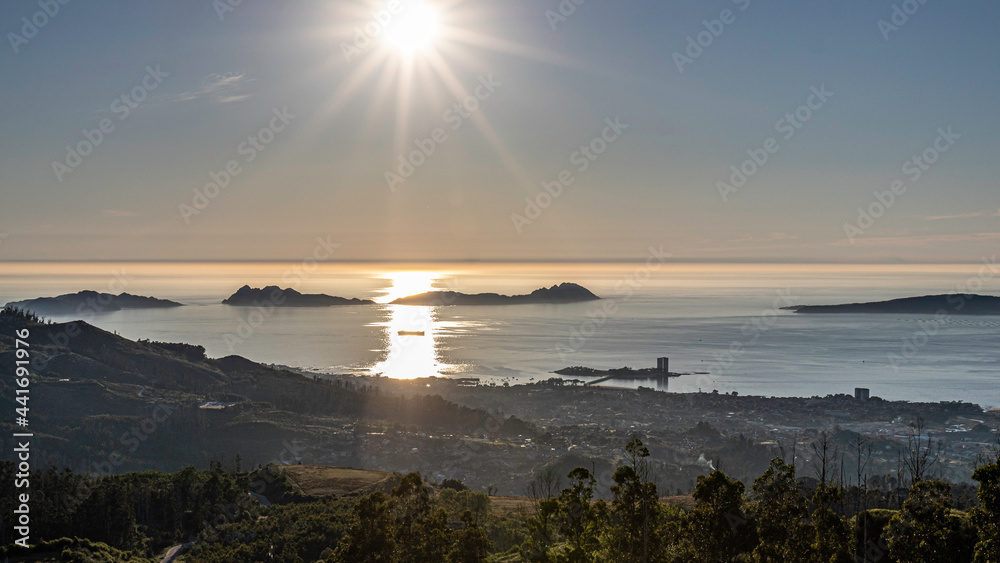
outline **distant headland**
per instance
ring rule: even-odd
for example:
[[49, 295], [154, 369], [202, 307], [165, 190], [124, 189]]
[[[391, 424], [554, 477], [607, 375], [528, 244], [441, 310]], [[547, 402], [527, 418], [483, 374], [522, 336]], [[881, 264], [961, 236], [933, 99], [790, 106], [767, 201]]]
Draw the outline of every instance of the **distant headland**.
[[599, 300], [600, 298], [587, 289], [577, 284], [571, 283], [563, 283], [552, 287], [538, 289], [527, 295], [517, 295], [511, 296], [494, 293], [467, 294], [451, 291], [434, 291], [396, 299], [390, 304], [427, 306], [456, 305], [474, 306], [491, 305], [540, 304], [558, 304]]
[[7, 303], [7, 306], [30, 311], [38, 315], [56, 315], [60, 316], [92, 313], [113, 312], [128, 309], [150, 309], [179, 307], [184, 305], [173, 301], [123, 293], [117, 295], [87, 290], [76, 293], [60, 295], [55, 297], [46, 297]]
[[678, 377], [685, 374], [669, 372], [665, 372], [658, 368], [639, 368], [635, 369], [627, 366], [621, 368], [603, 369], [599, 369], [581, 366], [574, 366], [556, 370], [552, 372], [560, 375], [569, 376], [598, 377], [608, 377], [626, 379], [631, 378]]
[[1000, 315], [1000, 297], [971, 294], [946, 294], [904, 298], [875, 302], [834, 305], [798, 306], [784, 307], [783, 309], [806, 314], [860, 313], [865, 314], [912, 314], [935, 315], [941, 313], [960, 315]]
[[367, 305], [374, 304], [374, 301], [340, 297], [323, 294], [303, 294], [291, 288], [283, 289], [276, 286], [267, 286], [263, 288], [252, 288], [248, 285], [245, 285], [228, 298], [221, 302], [226, 305], [237, 306], [259, 306], [263, 303], [269, 303], [277, 307], [321, 307], [355, 305]]

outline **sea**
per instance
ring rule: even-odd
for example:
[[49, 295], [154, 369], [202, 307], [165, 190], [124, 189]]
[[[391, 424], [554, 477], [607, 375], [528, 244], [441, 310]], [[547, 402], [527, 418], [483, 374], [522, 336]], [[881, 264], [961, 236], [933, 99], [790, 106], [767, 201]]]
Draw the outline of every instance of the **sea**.
[[[529, 383], [555, 378], [594, 381], [590, 378], [555, 375], [554, 370], [578, 365], [599, 369], [655, 367], [658, 357], [669, 357], [670, 371], [683, 375], [666, 379], [613, 379], [598, 384], [615, 387], [648, 387], [670, 392], [737, 393], [741, 395], [813, 397], [854, 392], [859, 386], [884, 399], [930, 402], [967, 401], [989, 408], [1000, 406], [1000, 317], [960, 315], [949, 309], [934, 315], [804, 315], [783, 308], [791, 305], [852, 303], [940, 293], [1000, 294], [996, 269], [985, 263], [936, 265], [752, 264], [662, 263], [652, 257], [645, 262], [597, 263], [315, 263], [117, 263], [0, 263], [0, 303], [90, 290], [151, 296], [182, 302], [184, 307], [107, 312], [88, 309], [53, 321], [81, 320], [130, 338], [203, 345], [211, 358], [238, 354], [255, 361], [320, 373], [370, 375], [398, 378], [436, 377], [473, 378], [485, 385]], [[414, 307], [388, 304], [395, 298], [431, 290], [520, 294], [564, 282], [580, 283], [602, 298], [598, 301], [556, 305]], [[221, 302], [243, 285], [289, 287], [301, 292], [373, 299], [376, 305], [316, 308], [232, 307]]]

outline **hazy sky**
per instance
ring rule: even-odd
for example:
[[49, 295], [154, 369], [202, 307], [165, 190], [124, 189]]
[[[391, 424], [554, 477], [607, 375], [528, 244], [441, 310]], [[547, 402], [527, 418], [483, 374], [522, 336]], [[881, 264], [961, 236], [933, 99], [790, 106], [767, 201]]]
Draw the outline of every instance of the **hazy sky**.
[[[432, 38], [404, 35], [422, 9], [405, 3], [381, 30], [375, 14], [386, 2], [303, 0], [246, 0], [231, 10], [225, 0], [15, 1], [0, 3], [3, 26], [0, 149], [0, 260], [203, 259], [299, 259], [314, 253], [317, 237], [340, 244], [332, 259], [644, 258], [652, 245], [685, 260], [975, 261], [993, 256], [1000, 238], [1000, 125], [999, 4], [993, 1], [895, 0], [585, 0], [578, 7], [570, 0], [426, 1], [438, 24]], [[527, 210], [526, 197], [547, 207]], [[573, 183], [556, 189], [560, 173]], [[214, 191], [212, 174], [227, 187]], [[400, 168], [401, 154], [416, 166]], [[472, 111], [453, 109], [464, 100]]]

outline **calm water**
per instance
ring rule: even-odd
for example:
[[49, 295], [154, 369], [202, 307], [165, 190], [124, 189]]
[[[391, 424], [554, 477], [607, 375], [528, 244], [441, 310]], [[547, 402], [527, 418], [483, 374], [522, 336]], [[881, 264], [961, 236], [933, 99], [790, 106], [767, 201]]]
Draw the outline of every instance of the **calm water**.
[[[921, 316], [799, 315], [775, 309], [788, 303], [827, 304], [960, 291], [1000, 294], [1000, 282], [978, 265], [913, 266], [665, 265], [651, 272], [635, 264], [323, 264], [310, 271], [299, 264], [88, 264], [0, 264], [0, 303], [88, 289], [150, 295], [187, 304], [177, 309], [115, 312], [87, 316], [85, 320], [126, 337], [203, 344], [211, 356], [238, 354], [257, 361], [339, 373], [381, 373], [391, 377], [444, 376], [478, 377], [499, 383], [552, 377], [551, 370], [574, 365], [597, 367], [653, 367], [658, 356], [669, 356], [672, 371], [709, 374], [685, 376], [668, 381], [615, 381], [608, 384], [782, 396], [807, 396], [851, 392], [860, 385], [885, 398], [928, 401], [963, 400], [1000, 407], [998, 352], [1000, 317], [947, 317], [943, 323]], [[563, 281], [578, 282], [606, 299], [595, 302], [565, 305], [437, 308], [390, 306], [257, 310], [219, 304], [243, 284], [292, 286], [301, 291], [386, 301], [435, 288], [468, 292], [522, 293]], [[424, 331], [426, 336], [398, 336], [400, 330]]]

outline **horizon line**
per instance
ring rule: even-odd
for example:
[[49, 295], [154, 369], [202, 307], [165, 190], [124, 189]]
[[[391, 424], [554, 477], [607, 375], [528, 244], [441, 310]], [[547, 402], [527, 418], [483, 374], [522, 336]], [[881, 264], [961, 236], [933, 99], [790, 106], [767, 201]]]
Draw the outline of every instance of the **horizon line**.
[[[771, 265], [875, 265], [895, 266], [916, 265], [967, 265], [984, 263], [990, 258], [984, 256], [976, 260], [971, 259], [911, 261], [899, 260], [869, 260], [797, 259], [758, 259], [736, 258], [713, 259], [705, 258], [670, 259], [662, 261], [663, 264], [748, 264]], [[645, 257], [580, 259], [568, 258], [515, 258], [481, 259], [470, 258], [460, 259], [354, 259], [322, 260], [317, 262], [324, 264], [376, 264], [381, 263], [404, 264], [544, 264], [620, 264], [643, 263], [650, 258]], [[302, 259], [271, 258], [273, 259], [85, 259], [81, 260], [63, 259], [22, 259], [0, 260], [0, 264], [91, 264], [114, 263], [189, 264], [282, 264], [302, 262]]]

